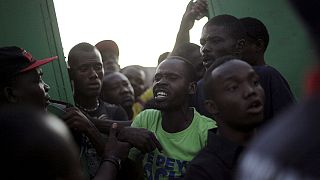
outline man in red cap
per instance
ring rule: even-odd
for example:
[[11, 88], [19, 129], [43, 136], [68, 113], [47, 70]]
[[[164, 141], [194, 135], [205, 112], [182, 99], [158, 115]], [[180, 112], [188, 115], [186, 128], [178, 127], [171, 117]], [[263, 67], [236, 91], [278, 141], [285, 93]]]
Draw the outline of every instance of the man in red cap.
[[37, 60], [33, 58], [31, 54], [24, 50], [18, 47], [13, 46], [11, 47], [4, 47], [0, 48], [0, 75], [2, 79], [0, 83], [0, 106], [8, 104], [25, 104], [30, 105], [46, 110], [49, 103], [49, 96], [48, 94], [49, 86], [43, 82], [42, 77], [43, 73], [40, 67], [41, 66], [54, 60], [57, 59], [57, 56], [41, 60]]

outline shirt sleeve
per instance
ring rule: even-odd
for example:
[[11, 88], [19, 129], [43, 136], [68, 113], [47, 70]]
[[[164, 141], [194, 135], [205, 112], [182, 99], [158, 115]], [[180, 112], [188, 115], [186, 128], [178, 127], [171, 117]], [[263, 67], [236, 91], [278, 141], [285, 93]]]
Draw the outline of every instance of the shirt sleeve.
[[[128, 158], [134, 161], [136, 161], [142, 158], [143, 155], [140, 150], [139, 150], [135, 148], [131, 148], [129, 153]], [[141, 115], [139, 114], [133, 121], [131, 125], [131, 127], [137, 128], [141, 128], [142, 127], [141, 122]]]

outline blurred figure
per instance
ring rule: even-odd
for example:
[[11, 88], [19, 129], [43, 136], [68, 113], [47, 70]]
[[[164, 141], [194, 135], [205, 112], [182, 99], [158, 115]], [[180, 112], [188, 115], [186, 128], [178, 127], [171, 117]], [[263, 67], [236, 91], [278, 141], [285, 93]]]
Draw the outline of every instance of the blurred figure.
[[247, 37], [246, 38], [246, 45], [244, 51], [242, 52], [242, 56], [244, 60], [254, 67], [260, 78], [260, 82], [265, 92], [265, 105], [264, 118], [265, 122], [271, 119], [275, 116], [279, 114], [283, 110], [287, 108], [295, 102], [295, 99], [288, 83], [286, 79], [274, 68], [270, 66], [265, 63], [264, 55], [269, 43], [269, 34], [267, 29], [263, 23], [259, 20], [255, 18], [249, 17], [240, 19], [246, 30]]
[[320, 136], [319, 131], [320, 123], [319, 119], [320, 115], [320, 98], [319, 94], [320, 90], [320, 68], [319, 64], [320, 44], [320, 29], [318, 16], [320, 16], [320, 1], [316, 0], [291, 0], [290, 2], [297, 11], [304, 22], [312, 40], [316, 46], [318, 64], [314, 68], [307, 77], [307, 81], [306, 90], [307, 94], [305, 98], [295, 106], [291, 108], [276, 119], [262, 131], [260, 135], [254, 140], [240, 164], [239, 169], [239, 174], [238, 179], [245, 180], [258, 180], [263, 179], [267, 180], [306, 179], [320, 179]]
[[132, 66], [128, 66], [122, 69], [121, 68], [121, 73], [123, 73], [129, 80], [134, 90], [135, 98], [137, 99], [146, 89], [146, 74], [142, 67], [137, 65], [130, 65]]
[[[3, 156], [1, 161], [5, 164], [1, 171], [3, 179], [12, 180], [26, 179], [45, 180], [53, 180], [57, 179], [66, 180], [85, 180], [84, 175], [81, 171], [78, 155], [78, 151], [71, 135], [64, 123], [55, 117], [51, 116], [27, 107], [9, 106], [0, 110], [0, 137], [2, 141], [3, 148], [1, 148], [0, 152]], [[115, 180], [118, 172], [117, 163], [114, 159], [122, 159], [127, 156], [129, 144], [117, 141], [115, 134], [117, 126], [114, 126], [110, 131], [110, 138], [105, 148], [100, 169], [94, 180]]]
[[22, 179], [68, 179], [73, 180], [80, 179], [84, 179], [80, 166], [80, 162], [77, 154], [77, 149], [67, 128], [62, 121], [52, 116], [48, 116], [32, 109], [24, 107], [11, 107], [0, 111], [0, 134], [2, 141], [3, 148], [1, 148], [1, 153], [3, 156], [2, 160], [5, 165], [1, 171], [2, 173], [2, 178], [15, 180]]
[[143, 67], [136, 65], [131, 65], [133, 66], [128, 66], [122, 69], [121, 71], [129, 80], [134, 90], [135, 100], [135, 102], [133, 106], [133, 118], [137, 116], [145, 107], [146, 103], [152, 99], [153, 95], [152, 88], [148, 88], [146, 85], [146, 74]]
[[103, 66], [105, 74], [107, 74], [113, 72], [117, 72], [120, 70], [119, 59], [119, 50], [118, 46], [114, 41], [110, 40], [105, 40], [98, 42], [95, 46], [100, 52], [102, 58]]

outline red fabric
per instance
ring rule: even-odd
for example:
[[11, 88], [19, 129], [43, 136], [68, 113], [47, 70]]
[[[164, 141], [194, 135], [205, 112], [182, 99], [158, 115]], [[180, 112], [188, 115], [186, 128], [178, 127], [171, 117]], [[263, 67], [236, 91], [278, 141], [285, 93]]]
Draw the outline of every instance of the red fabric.
[[320, 93], [320, 66], [317, 66], [317, 67], [308, 73], [306, 77], [305, 92], [307, 96]]

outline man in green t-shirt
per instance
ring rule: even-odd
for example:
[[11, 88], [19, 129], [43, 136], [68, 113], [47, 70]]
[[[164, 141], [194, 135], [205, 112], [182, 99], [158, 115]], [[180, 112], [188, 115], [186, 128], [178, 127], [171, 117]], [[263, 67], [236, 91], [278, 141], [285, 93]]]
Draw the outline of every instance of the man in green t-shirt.
[[173, 56], [168, 58], [158, 65], [154, 78], [153, 91], [157, 110], [153, 109], [146, 110], [140, 113], [134, 120], [131, 127], [145, 128], [154, 133], [162, 147], [162, 152], [157, 149], [149, 153], [143, 154], [137, 149], [132, 149], [129, 155], [130, 160], [142, 160], [145, 179], [165, 179], [182, 178], [185, 173], [186, 167], [196, 154], [206, 145], [208, 130], [215, 127], [215, 123], [212, 119], [202, 116], [193, 108], [189, 107], [189, 96], [193, 94], [196, 89], [195, 74], [192, 64], [185, 59], [180, 57]]

